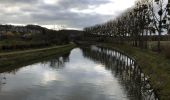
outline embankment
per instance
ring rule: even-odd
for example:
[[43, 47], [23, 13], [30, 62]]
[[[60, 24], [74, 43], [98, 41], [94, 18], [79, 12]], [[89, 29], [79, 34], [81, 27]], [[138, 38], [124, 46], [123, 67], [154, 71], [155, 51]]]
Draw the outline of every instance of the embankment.
[[29, 63], [27, 62], [33, 62], [37, 61], [41, 59], [48, 58], [50, 56], [55, 56], [53, 55], [57, 56], [57, 55], [59, 56], [67, 53], [77, 45], [73, 44], [67, 44], [69, 45], [55, 46], [46, 48], [36, 49], [29, 50], [19, 51], [4, 53], [0, 53], [0, 66], [1, 72], [6, 71], [4, 70], [10, 69], [15, 66], [15, 68], [21, 66], [21, 65], [25, 65]]
[[119, 50], [129, 55], [134, 58], [137, 62], [137, 63], [142, 69], [144, 73], [150, 77], [149, 79], [150, 83], [154, 89], [155, 89], [158, 96], [159, 96], [160, 100], [170, 100], [170, 59], [168, 59], [162, 54], [158, 54], [158, 53], [147, 50], [144, 50], [137, 48], [125, 45], [121, 45], [105, 44], [97, 44], [100, 46], [108, 48], [113, 49]]

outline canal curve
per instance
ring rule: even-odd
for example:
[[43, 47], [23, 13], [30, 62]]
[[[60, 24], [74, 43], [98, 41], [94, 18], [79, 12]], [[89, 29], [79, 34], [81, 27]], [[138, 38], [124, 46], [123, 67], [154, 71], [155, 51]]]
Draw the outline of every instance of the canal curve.
[[143, 74], [140, 68], [133, 60], [119, 52], [105, 48], [101, 48], [94, 46], [84, 48], [77, 48], [73, 49], [70, 53], [41, 62], [36, 63], [31, 65], [24, 66], [18, 69], [13, 70], [0, 73], [0, 100], [81, 100], [140, 100], [158, 100], [158, 99], [148, 81], [147, 76]]

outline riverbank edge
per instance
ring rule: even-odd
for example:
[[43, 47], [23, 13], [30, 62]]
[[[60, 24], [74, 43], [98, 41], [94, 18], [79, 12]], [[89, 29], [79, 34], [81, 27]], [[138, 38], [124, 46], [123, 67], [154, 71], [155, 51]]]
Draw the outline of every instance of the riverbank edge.
[[76, 47], [76, 44], [72, 43], [71, 43], [67, 45], [57, 46], [49, 47], [38, 49], [34, 49], [30, 50], [20, 51], [5, 53], [0, 54], [0, 69], [5, 69], [3, 70], [10, 69], [10, 67], [19, 66], [24, 64], [25, 63], [33, 61], [39, 59], [43, 59], [49, 56], [55, 56], [53, 55], [57, 56], [57, 55], [59, 56], [67, 53], [71, 50]]
[[123, 52], [131, 57], [136, 60], [137, 64], [141, 67], [144, 73], [150, 77], [149, 79], [150, 83], [155, 90], [160, 100], [170, 100], [170, 67], [170, 59], [167, 59], [164, 55], [154, 52], [147, 50], [143, 50], [138, 48], [125, 45], [121, 45], [107, 44], [97, 44], [97, 46], [104, 47], [111, 49], [117, 50]]

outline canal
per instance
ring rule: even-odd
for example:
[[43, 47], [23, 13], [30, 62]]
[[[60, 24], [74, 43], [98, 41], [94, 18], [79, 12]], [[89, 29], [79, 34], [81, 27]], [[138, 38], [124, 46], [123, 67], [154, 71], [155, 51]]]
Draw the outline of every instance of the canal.
[[[20, 68], [13, 70], [0, 73], [0, 100], [157, 100], [152, 88], [147, 82], [147, 78], [143, 74], [144, 81], [142, 78], [142, 73], [138, 74], [138, 70], [131, 64], [135, 64], [128, 59], [124, 56], [120, 56], [116, 51], [114, 51], [93, 46], [88, 48], [75, 48], [69, 53], [62, 56], [53, 58], [46, 61], [40, 62], [30, 65], [24, 66]], [[124, 67], [126, 66], [133, 66], [131, 67]]]

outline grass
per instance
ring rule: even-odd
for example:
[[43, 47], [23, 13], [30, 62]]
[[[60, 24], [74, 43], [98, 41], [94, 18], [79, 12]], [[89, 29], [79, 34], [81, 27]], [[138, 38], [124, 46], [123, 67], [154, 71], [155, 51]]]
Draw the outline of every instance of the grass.
[[137, 60], [137, 62], [141, 67], [144, 73], [150, 77], [150, 82], [160, 98], [160, 100], [170, 100], [170, 59], [167, 59], [164, 54], [159, 54], [150, 50], [142, 50], [138, 48], [133, 47], [125, 45], [120, 45], [106, 44], [102, 44], [102, 46], [107, 47], [113, 49], [117, 49], [126, 53], [132, 57]]
[[10, 39], [12, 40], [6, 40], [0, 41], [0, 53], [6, 52], [17, 51], [30, 49], [41, 48], [51, 46], [54, 44], [49, 44], [44, 42], [36, 41], [28, 41], [18, 40], [14, 40]]
[[5, 70], [15, 66], [23, 65], [23, 64], [34, 61], [40, 59], [42, 59], [46, 57], [57, 55], [62, 55], [69, 52], [72, 49], [77, 45], [73, 44], [69, 44], [67, 45], [59, 46], [47, 47], [49, 48], [36, 49], [21, 51], [10, 52], [4, 53], [0, 53], [0, 69], [4, 69]]
[[[148, 49], [152, 50], [157, 49], [157, 43], [159, 42], [155, 41], [149, 41], [148, 44]], [[169, 46], [170, 46], [170, 41], [162, 41], [160, 42], [161, 46], [161, 49], [164, 49], [164, 47]]]

